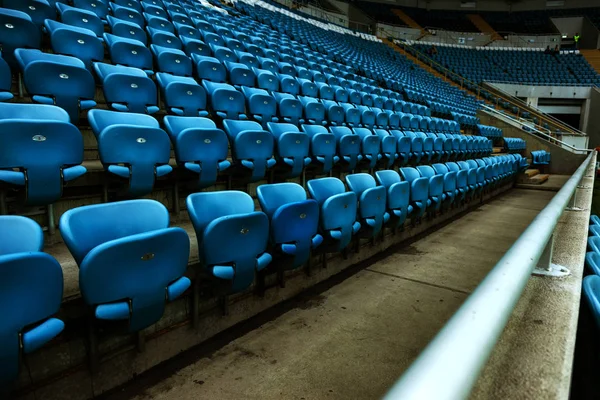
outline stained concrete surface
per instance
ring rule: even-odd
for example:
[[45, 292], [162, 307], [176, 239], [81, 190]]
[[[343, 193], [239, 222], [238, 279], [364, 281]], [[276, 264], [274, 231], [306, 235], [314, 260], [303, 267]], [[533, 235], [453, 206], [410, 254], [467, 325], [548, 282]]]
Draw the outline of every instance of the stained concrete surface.
[[547, 181], [541, 184], [535, 184], [517, 183], [516, 188], [554, 191], [556, 192], [562, 188], [562, 187], [571, 176], [572, 175], [564, 175], [550, 174]]
[[143, 375], [132, 390], [127, 388], [113, 395], [109, 399], [220, 399], [378, 399], [385, 393], [538, 213], [555, 194], [547, 191], [513, 190], [361, 271], [290, 311], [233, 341], [211, 355], [200, 359], [159, 381], [145, 382]]
[[558, 223], [554, 233], [554, 250], [552, 262], [568, 268], [572, 274], [564, 278], [551, 278], [534, 276], [529, 280], [521, 297], [492, 355], [471, 395], [471, 399], [512, 399], [527, 400], [550, 399], [569, 399], [578, 318], [591, 203], [594, 183], [595, 160], [591, 160], [590, 167], [584, 176], [577, 191], [575, 206], [584, 211], [565, 211]]

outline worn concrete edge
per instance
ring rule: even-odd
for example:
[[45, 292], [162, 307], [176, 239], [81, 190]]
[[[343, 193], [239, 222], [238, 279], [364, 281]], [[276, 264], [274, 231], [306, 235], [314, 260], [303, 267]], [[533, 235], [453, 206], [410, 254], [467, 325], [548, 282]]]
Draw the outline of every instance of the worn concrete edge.
[[117, 387], [178, 354], [201, 344], [215, 335], [307, 290], [343, 271], [383, 252], [394, 246], [404, 245], [409, 241], [458, 217], [509, 190], [514, 185], [510, 182], [474, 201], [413, 227], [408, 224], [405, 230], [394, 235], [390, 232], [380, 241], [374, 245], [364, 243], [359, 253], [351, 253], [346, 260], [339, 254], [329, 256], [327, 268], [314, 268], [310, 277], [302, 271], [291, 271], [286, 274], [286, 288], [269, 288], [263, 297], [255, 296], [252, 290], [230, 297], [229, 315], [223, 316], [215, 298], [201, 300], [198, 330], [190, 327], [191, 296], [187, 295], [167, 305], [163, 319], [144, 331], [146, 342], [145, 351], [138, 353], [135, 348], [135, 335], [112, 334], [100, 344], [101, 361], [98, 372], [92, 376], [87, 366], [87, 347], [84, 320], [80, 317], [77, 331], [71, 334], [69, 338], [55, 341], [37, 352], [27, 356], [28, 371], [22, 368], [14, 398], [25, 399], [43, 398], [48, 400], [61, 399], [75, 400], [92, 398]]
[[554, 233], [554, 250], [552, 262], [570, 268], [571, 275], [564, 278], [555, 278], [532, 276], [527, 285], [493, 353], [470, 396], [471, 399], [487, 399], [491, 398], [514, 399], [568, 399], [570, 392], [584, 265], [595, 175], [596, 154], [593, 159], [580, 184], [588, 188], [577, 189], [576, 205], [584, 211], [565, 211], [559, 221]]

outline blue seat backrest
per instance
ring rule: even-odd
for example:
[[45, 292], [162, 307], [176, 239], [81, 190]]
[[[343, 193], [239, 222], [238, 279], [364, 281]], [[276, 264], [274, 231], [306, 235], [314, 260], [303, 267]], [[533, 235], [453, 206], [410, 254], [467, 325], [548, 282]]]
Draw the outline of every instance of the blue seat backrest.
[[600, 329], [600, 277], [596, 275], [590, 275], [585, 277], [583, 283], [583, 289], [584, 295], [591, 310], [594, 318], [596, 322], [598, 328]]
[[129, 319], [129, 331], [140, 330], [156, 322], [163, 315], [165, 299], [172, 299], [174, 295], [169, 290], [171, 285], [177, 281], [185, 288], [189, 286], [189, 280], [182, 277], [187, 267], [190, 244], [186, 232], [180, 228], [169, 228], [169, 214], [165, 206], [155, 200], [131, 200], [119, 202], [100, 204], [75, 208], [67, 211], [61, 218], [59, 226], [64, 241], [80, 267], [80, 286], [83, 298], [89, 306], [98, 306], [95, 313], [98, 318], [104, 319], [102, 313], [118, 305], [126, 307], [127, 311], [121, 314], [119, 319]]
[[[5, 387], [18, 377], [20, 356], [21, 350], [27, 353], [32, 352], [62, 331], [64, 325], [61, 321], [53, 319], [37, 327], [32, 327], [58, 312], [62, 301], [63, 291], [63, 277], [61, 265], [52, 257], [39, 251], [36, 247], [39, 238], [42, 234], [41, 228], [37, 226], [38, 233], [28, 232], [30, 228], [20, 229], [10, 233], [32, 234], [31, 238], [21, 236], [18, 238], [25, 243], [30, 238], [37, 243], [31, 243], [30, 252], [21, 252], [22, 246], [15, 247], [16, 253], [0, 255], [0, 312], [2, 316], [2, 322], [0, 330], [0, 386]], [[0, 217], [0, 231], [4, 232], [8, 229], [17, 228], [13, 220], [5, 220], [5, 217]], [[5, 221], [9, 226], [5, 227]]]
[[0, 216], [0, 257], [9, 254], [25, 252], [37, 252], [42, 251], [44, 239], [43, 232], [38, 224], [33, 220], [29, 218], [21, 216]]

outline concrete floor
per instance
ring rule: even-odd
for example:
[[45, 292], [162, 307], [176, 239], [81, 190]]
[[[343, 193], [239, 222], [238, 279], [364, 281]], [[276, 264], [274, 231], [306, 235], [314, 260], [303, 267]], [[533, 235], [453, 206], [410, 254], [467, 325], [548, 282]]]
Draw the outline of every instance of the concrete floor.
[[553, 198], [553, 192], [515, 189], [355, 274], [325, 291], [314, 296], [273, 320], [238, 338], [212, 354], [199, 359], [169, 376], [142, 377], [108, 399], [212, 399], [300, 399], [378, 399], [385, 393], [544, 206]]
[[541, 184], [531, 184], [519, 183], [515, 186], [518, 188], [525, 189], [546, 190], [553, 191], [558, 191], [567, 181], [572, 175], [564, 175], [550, 174], [547, 181]]

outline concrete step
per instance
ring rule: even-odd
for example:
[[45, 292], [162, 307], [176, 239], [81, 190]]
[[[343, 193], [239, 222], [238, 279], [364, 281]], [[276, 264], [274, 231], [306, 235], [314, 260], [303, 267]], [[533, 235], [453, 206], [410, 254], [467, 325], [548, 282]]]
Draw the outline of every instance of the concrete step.
[[[528, 176], [527, 173], [520, 175], [517, 181], [518, 184], [540, 185], [544, 183], [548, 180], [549, 176], [549, 174], [541, 174], [536, 170], [538, 173], [532, 176]], [[530, 171], [532, 170], [527, 170]]]
[[528, 177], [530, 178], [534, 176], [539, 174], [541, 172], [537, 169], [529, 169], [524, 172], [524, 174]]

